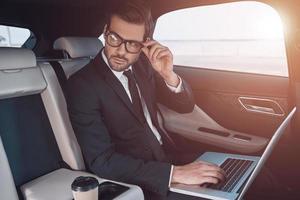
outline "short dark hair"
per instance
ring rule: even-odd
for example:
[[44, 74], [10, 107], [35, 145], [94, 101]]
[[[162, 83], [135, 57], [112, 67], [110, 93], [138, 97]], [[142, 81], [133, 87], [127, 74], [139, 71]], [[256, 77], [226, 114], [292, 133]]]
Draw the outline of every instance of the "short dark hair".
[[114, 0], [110, 3], [109, 8], [106, 13], [106, 23], [109, 28], [111, 20], [111, 19], [114, 15], [119, 17], [127, 22], [137, 24], [144, 24], [145, 26], [145, 30], [144, 39], [145, 39], [152, 36], [153, 32], [154, 25], [152, 16], [151, 11], [151, 7], [149, 3], [147, 1], [143, 0]]

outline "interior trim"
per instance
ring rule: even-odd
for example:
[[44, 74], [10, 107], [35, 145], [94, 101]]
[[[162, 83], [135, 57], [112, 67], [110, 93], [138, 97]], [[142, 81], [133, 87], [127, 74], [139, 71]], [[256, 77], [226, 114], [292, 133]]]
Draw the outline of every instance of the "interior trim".
[[[164, 118], [164, 126], [167, 131], [180, 135], [184, 137], [200, 143], [203, 143], [243, 153], [254, 153], [259, 151], [263, 149], [267, 144], [269, 140], [265, 138], [227, 129], [221, 126], [205, 113], [202, 109], [197, 106], [196, 105], [192, 113], [182, 114], [176, 112], [169, 109], [162, 105], [158, 105]], [[213, 134], [209, 132], [201, 130], [199, 131], [200, 127], [230, 134], [224, 136], [217, 134]]]

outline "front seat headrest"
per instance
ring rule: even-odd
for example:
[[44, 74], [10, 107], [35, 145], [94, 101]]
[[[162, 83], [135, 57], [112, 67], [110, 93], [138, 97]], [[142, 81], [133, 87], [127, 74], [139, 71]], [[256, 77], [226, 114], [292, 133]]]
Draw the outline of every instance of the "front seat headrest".
[[29, 49], [20, 48], [6, 47], [0, 47], [0, 70], [6, 70], [21, 69], [34, 67], [37, 65], [36, 62], [36, 57], [34, 53]]
[[56, 50], [62, 50], [67, 52], [71, 58], [92, 57], [92, 58], [96, 56], [102, 48], [103, 46], [102, 42], [97, 38], [89, 37], [59, 37], [54, 43], [53, 48]]

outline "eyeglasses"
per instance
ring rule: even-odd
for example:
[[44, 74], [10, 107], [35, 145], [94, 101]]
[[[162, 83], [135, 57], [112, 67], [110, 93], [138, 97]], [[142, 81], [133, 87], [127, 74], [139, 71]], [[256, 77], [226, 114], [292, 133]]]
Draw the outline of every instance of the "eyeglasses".
[[114, 47], [118, 47], [124, 43], [125, 43], [125, 48], [127, 52], [135, 54], [140, 52], [141, 50], [144, 46], [141, 42], [133, 40], [126, 40], [124, 39], [116, 33], [111, 31], [107, 31], [105, 35], [106, 42], [111, 46]]

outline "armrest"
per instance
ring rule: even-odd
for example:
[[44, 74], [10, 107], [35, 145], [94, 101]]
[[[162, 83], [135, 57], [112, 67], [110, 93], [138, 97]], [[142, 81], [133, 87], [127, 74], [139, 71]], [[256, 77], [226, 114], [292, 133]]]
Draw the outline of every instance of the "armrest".
[[[52, 199], [61, 200], [69, 200], [73, 198], [71, 188], [71, 184], [76, 177], [81, 176], [92, 176], [98, 179], [99, 183], [101, 183], [108, 180], [97, 177], [92, 174], [86, 172], [78, 171], [74, 171], [67, 169], [60, 169], [38, 178], [32, 181], [21, 186], [21, 190], [23, 195], [26, 200], [37, 200], [35, 199], [44, 200], [54, 200]], [[122, 200], [139, 199], [144, 199], [143, 193], [140, 187], [133, 185], [115, 182], [129, 187], [129, 189], [114, 199]], [[113, 182], [115, 181], [110, 181]]]

